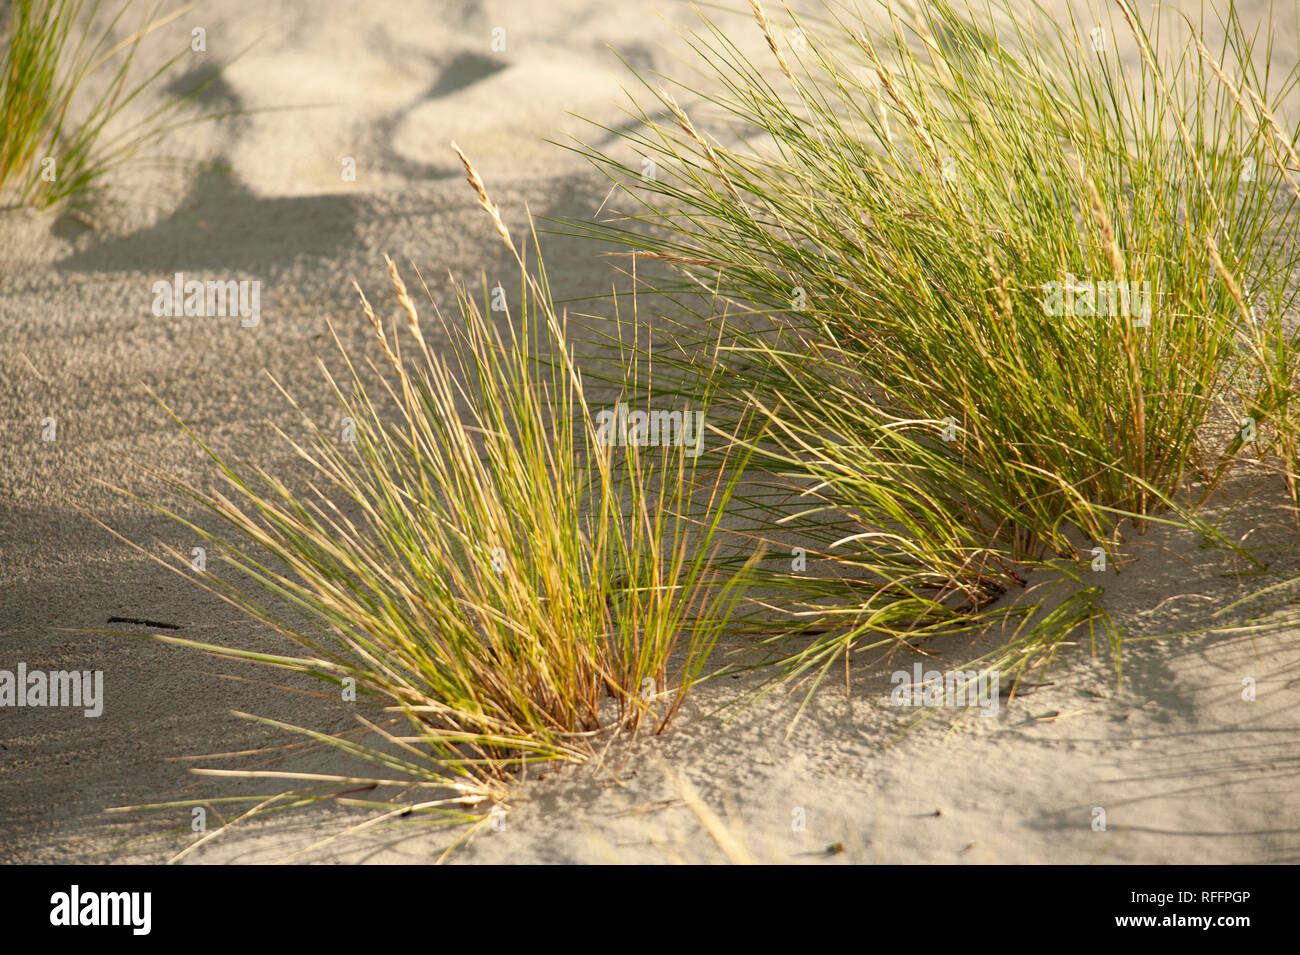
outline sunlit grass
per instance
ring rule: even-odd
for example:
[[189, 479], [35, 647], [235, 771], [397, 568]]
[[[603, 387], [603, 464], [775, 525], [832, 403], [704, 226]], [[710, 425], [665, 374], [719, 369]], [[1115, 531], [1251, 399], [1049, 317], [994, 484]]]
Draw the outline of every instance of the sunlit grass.
[[[186, 124], [224, 114], [188, 115], [195, 98], [219, 71], [182, 96], [167, 101], [134, 123], [123, 124], [119, 118], [128, 106], [190, 53], [188, 47], [139, 76], [133, 75], [141, 40], [191, 9], [187, 6], [160, 17], [155, 5], [140, 28], [113, 44], [112, 34], [132, 6], [127, 0], [101, 30], [92, 28], [102, 4], [97, 0], [87, 7], [82, 0], [16, 0], [9, 7], [0, 47], [0, 198], [10, 203], [44, 208], [65, 202], [84, 207], [100, 189], [107, 173], [124, 163], [150, 154], [171, 133]], [[111, 69], [103, 89], [92, 102], [74, 104], [90, 78]]]
[[[499, 321], [460, 286], [455, 319], [422, 320], [398, 266], [388, 263], [401, 326], [390, 329], [363, 293], [360, 299], [382, 359], [369, 370], [384, 383], [377, 388], [346, 354], [347, 379], [324, 374], [348, 431], [304, 416], [305, 438], [283, 433], [310, 476], [304, 483], [230, 460], [201, 441], [222, 482], [214, 491], [159, 473], [190, 508], [158, 504], [226, 564], [197, 574], [198, 582], [289, 640], [297, 651], [278, 654], [158, 635], [165, 642], [311, 675], [370, 709], [356, 714], [370, 740], [262, 720], [371, 764], [371, 773], [308, 775], [279, 771], [203, 770], [210, 774], [291, 781], [290, 792], [248, 799], [257, 813], [320, 799], [319, 787], [398, 787], [401, 797], [347, 800], [376, 811], [360, 829], [418, 811], [452, 823], [487, 820], [473, 809], [502, 803], [526, 763], [586, 760], [618, 734], [659, 733], [673, 720], [725, 627], [754, 563], [722, 568], [717, 562], [717, 528], [743, 464], [743, 450], [723, 444], [716, 454], [695, 456], [684, 443], [624, 448], [597, 440], [597, 416], [572, 353], [564, 315], [553, 309], [542, 266], [526, 262], [467, 160], [469, 179], [517, 263], [520, 281]], [[190, 576], [189, 556], [169, 548], [168, 566]], [[406, 729], [385, 728], [381, 715], [397, 715]], [[425, 337], [433, 326], [441, 333], [437, 349]]]
[[[667, 333], [686, 375], [722, 380], [736, 410], [757, 408], [765, 430], [752, 460], [806, 498], [807, 508], [771, 521], [772, 533], [820, 558], [806, 572], [779, 575], [790, 589], [818, 595], [793, 617], [823, 634], [794, 661], [827, 666], [851, 650], [938, 633], [971, 631], [992, 622], [983, 609], [1051, 555], [1072, 558], [1084, 572], [1098, 555], [1114, 558], [1122, 535], [1158, 519], [1185, 523], [1224, 543], [1194, 512], [1243, 453], [1281, 461], [1294, 494], [1296, 391], [1300, 358], [1295, 319], [1300, 157], [1278, 118], [1300, 71], [1256, 68], [1256, 52], [1271, 64], [1271, 45], [1227, 13], [1214, 49], [1202, 24], [1183, 22], [1180, 43], [1162, 48], [1159, 12], [1145, 26], [1124, 0], [1098, 25], [1055, 20], [1036, 4], [938, 2], [833, 6], [821, 19], [772, 18], [757, 1], [750, 4], [771, 60], [758, 64], [710, 18], [687, 39], [708, 82], [693, 85], [644, 75], [626, 126], [600, 128], [606, 145], [578, 149], [609, 175], [615, 190], [597, 221], [567, 221], [567, 230], [611, 242], [640, 263], [643, 294], [661, 293], [678, 325]], [[1098, 584], [1080, 590], [1069, 613], [1040, 615], [1036, 638], [995, 654], [1003, 667], [1043, 659], [1077, 626], [1106, 632], [1118, 663], [1120, 639], [1108, 620], [1087, 608]], [[681, 281], [642, 278], [648, 261], [676, 269]], [[1134, 46], [1136, 67], [1120, 59], [1119, 39]]]

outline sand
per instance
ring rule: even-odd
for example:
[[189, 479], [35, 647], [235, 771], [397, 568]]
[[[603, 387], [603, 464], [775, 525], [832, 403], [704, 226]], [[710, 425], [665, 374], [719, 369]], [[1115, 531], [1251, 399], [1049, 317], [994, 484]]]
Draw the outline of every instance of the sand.
[[[126, 168], [112, 182], [124, 204], [99, 213], [92, 229], [70, 216], [0, 211], [0, 668], [103, 670], [107, 697], [102, 717], [49, 707], [0, 710], [0, 860], [20, 862], [161, 862], [193, 840], [188, 809], [125, 815], [105, 809], [245, 791], [237, 783], [192, 776], [190, 765], [278, 766], [279, 752], [242, 762], [177, 758], [284, 744], [285, 737], [230, 714], [233, 709], [325, 728], [347, 725], [349, 713], [321, 697], [272, 688], [276, 675], [125, 635], [87, 634], [115, 615], [174, 624], [182, 637], [283, 650], [283, 643], [226, 605], [134, 552], [95, 523], [102, 520], [130, 540], [190, 548], [177, 526], [110, 487], [145, 488], [140, 463], [198, 479], [208, 474], [200, 452], [147, 393], [146, 383], [216, 447], [274, 468], [295, 468], [270, 426], [294, 419], [263, 370], [275, 375], [311, 412], [332, 413], [316, 360], [336, 366], [327, 323], [355, 350], [371, 347], [350, 281], [387, 300], [384, 254], [419, 265], [440, 305], [450, 303], [447, 276], [508, 278], [504, 260], [447, 144], [455, 138], [472, 157], [514, 229], [526, 217], [589, 214], [608, 187], [579, 157], [547, 142], [582, 133], [604, 140], [570, 112], [613, 126], [626, 121], [620, 87], [631, 82], [607, 46], [638, 67], [681, 73], [679, 30], [694, 23], [687, 6], [666, 2], [537, 3], [202, 2], [145, 47], [156, 56], [179, 48], [194, 26], [205, 27], [208, 51], [181, 68], [188, 74], [247, 49], [205, 96], [211, 106], [263, 111], [173, 134], [167, 152], [227, 164], [227, 174], [192, 168]], [[725, 721], [712, 714], [751, 682], [727, 679], [699, 686], [670, 734], [612, 749], [599, 764], [533, 773], [514, 796], [505, 824], [449, 856], [457, 862], [723, 861], [669, 775], [684, 778], [759, 860], [981, 863], [1285, 862], [1300, 859], [1299, 631], [1285, 630], [1250, 639], [1212, 635], [1130, 647], [1120, 688], [1108, 659], [1083, 643], [1062, 649], [1047, 685], [953, 729], [935, 721], [901, 739], [888, 676], [922, 658], [860, 654], [846, 687], [838, 670], [787, 735], [806, 687], [774, 693]], [[1105, 606], [1132, 637], [1206, 626], [1213, 611], [1262, 584], [1222, 551], [1201, 548], [1187, 535], [1156, 528], [1133, 541], [1132, 562], [1106, 578]], [[1232, 538], [1267, 548], [1272, 571], [1300, 568], [1277, 482], [1245, 473], [1211, 510]], [[187, 862], [275, 862], [339, 830], [343, 811], [322, 809], [242, 826], [187, 857]], [[154, 316], [152, 284], [179, 271], [199, 277], [262, 281], [261, 323]], [[299, 857], [315, 861], [432, 862], [455, 835], [406, 824], [335, 842]], [[606, 291], [615, 276], [588, 244], [552, 236], [545, 245], [551, 284], [562, 299]], [[1276, 60], [1286, 70], [1296, 59], [1295, 11], [1278, 17]], [[763, 40], [745, 16], [722, 20], [758, 56]], [[289, 755], [292, 768], [340, 769], [329, 752]], [[184, 86], [173, 83], [135, 105], [140, 112]], [[57, 441], [41, 441], [43, 418], [57, 420]], [[942, 649], [954, 660], [978, 648], [955, 643]], [[1242, 700], [1242, 678], [1255, 680], [1257, 699]], [[340, 177], [344, 158], [356, 160], [355, 182]], [[506, 51], [492, 50], [495, 27], [505, 28]], [[1105, 831], [1094, 830], [1095, 808], [1106, 811]], [[1265, 3], [1239, 5], [1258, 18]]]

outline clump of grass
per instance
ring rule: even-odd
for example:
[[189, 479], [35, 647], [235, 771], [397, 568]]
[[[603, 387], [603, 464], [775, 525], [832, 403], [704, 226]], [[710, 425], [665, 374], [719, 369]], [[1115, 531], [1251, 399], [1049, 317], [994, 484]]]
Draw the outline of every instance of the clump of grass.
[[[567, 224], [678, 271], [653, 287], [679, 303], [704, 289], [709, 303], [677, 338], [683, 356], [718, 334], [736, 406], [761, 408], [766, 432], [753, 457], [813, 500], [782, 527], [824, 542], [826, 565], [864, 569], [869, 587], [808, 582], [834, 609], [808, 612], [842, 624], [840, 634], [813, 645], [823, 665], [852, 646], [975, 623], [985, 599], [1018, 584], [1049, 553], [1085, 560], [1079, 544], [1113, 554], [1125, 519], [1140, 527], [1154, 518], [1190, 522], [1215, 538], [1180, 498], [1192, 478], [1211, 491], [1247, 440], [1215, 438], [1209, 428], [1221, 406], [1232, 423], [1251, 419], [1257, 453], [1279, 448], [1295, 462], [1293, 395], [1300, 380], [1300, 341], [1284, 324], [1296, 312], [1300, 161], [1277, 116], [1300, 77], [1300, 66], [1279, 77], [1253, 64], [1258, 42], [1229, 10], [1217, 51], [1191, 21], [1184, 50], [1160, 48], [1158, 19], [1144, 28], [1127, 0], [1116, 0], [1108, 24], [1055, 23], [1038, 4], [878, 3], [874, 22], [844, 7], [785, 34], [750, 0], [773, 62], [761, 67], [709, 19], [689, 41], [720, 93], [651, 83], [609, 146], [579, 149], [613, 180], [622, 197], [601, 220]], [[1046, 656], [1069, 630], [1051, 624], [1031, 650]], [[1118, 36], [1137, 44], [1138, 71], [1127, 69], [1115, 49]], [[852, 525], [848, 533], [820, 533], [831, 513]], [[687, 366], [715, 375], [712, 357]], [[939, 597], [963, 594], [964, 612]]]
[[[375, 764], [374, 777], [217, 771], [297, 780], [300, 787], [276, 797], [280, 806], [316, 798], [310, 786], [392, 786], [430, 798], [366, 801], [380, 813], [362, 826], [415, 812], [462, 823], [470, 807], [506, 799], [510, 781], [525, 763], [585, 760], [618, 733], [661, 732], [677, 714], [732, 612], [752, 565], [725, 571], [716, 563], [716, 531], [743, 462], [725, 444], [716, 456], [692, 456], [685, 444], [622, 448], [601, 440], [562, 314], [553, 309], [543, 269], [529, 265], [467, 159], [467, 177], [519, 267], [520, 285], [503, 321], [495, 323], [463, 286], [457, 286], [457, 321], [436, 320], [449, 344], [435, 348], [399, 268], [387, 263], [401, 319], [392, 329], [357, 288], [382, 359], [370, 368], [385, 384], [376, 390], [348, 358], [349, 381], [325, 376], [356, 441], [340, 441], [333, 427], [305, 417], [308, 437], [289, 440], [312, 476], [303, 493], [262, 469], [238, 466], [200, 442], [220, 472], [224, 487], [211, 492], [165, 474], [159, 477], [224, 529], [166, 510], [240, 573], [203, 573], [199, 583], [293, 642], [301, 653], [277, 655], [159, 635], [163, 641], [303, 673], [354, 691], [406, 726], [405, 731], [358, 716], [374, 743], [273, 723]], [[274, 807], [252, 798], [258, 813]]]
[[[87, 9], [82, 0], [13, 0], [0, 55], [0, 193], [14, 203], [45, 208], [70, 199], [79, 208], [87, 205], [109, 171], [134, 158], [195, 117], [181, 117], [207, 82], [179, 98], [167, 102], [129, 127], [113, 132], [109, 127], [132, 101], [175, 66], [188, 50], [174, 55], [138, 81], [129, 78], [142, 40], [191, 8], [186, 6], [160, 18], [155, 5], [140, 28], [113, 45], [110, 38], [131, 5], [127, 1], [98, 34], [83, 33], [74, 40], [80, 22], [93, 23], [102, 5], [97, 0]], [[73, 120], [73, 101], [90, 76], [117, 62], [103, 92], [89, 105], [81, 122]]]

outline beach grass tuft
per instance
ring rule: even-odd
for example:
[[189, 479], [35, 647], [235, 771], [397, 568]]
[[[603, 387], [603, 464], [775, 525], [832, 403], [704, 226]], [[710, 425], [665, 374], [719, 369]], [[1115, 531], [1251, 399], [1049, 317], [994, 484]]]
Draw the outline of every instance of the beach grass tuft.
[[223, 560], [222, 568], [194, 573], [187, 555], [170, 548], [158, 559], [287, 638], [298, 652], [275, 654], [158, 634], [161, 641], [309, 675], [331, 685], [336, 698], [370, 706], [355, 715], [370, 741], [276, 721], [262, 721], [371, 764], [373, 774], [319, 775], [272, 771], [207, 770], [208, 774], [293, 781], [295, 785], [267, 803], [250, 797], [255, 815], [321, 798], [318, 792], [374, 786], [392, 796], [365, 801], [374, 812], [359, 828], [412, 814], [481, 827], [506, 802], [512, 782], [532, 763], [586, 760], [620, 736], [662, 732], [677, 714], [741, 597], [756, 558], [737, 567], [717, 562], [718, 530], [746, 451], [725, 444], [706, 456], [677, 441], [653, 447], [605, 441], [573, 353], [565, 316], [552, 306], [541, 265], [525, 259], [464, 153], [468, 176], [501, 239], [514, 254], [520, 282], [508, 297], [499, 285], [484, 305], [457, 284], [455, 318], [422, 316], [396, 263], [387, 261], [398, 316], [394, 325], [356, 288], [380, 354], [367, 373], [344, 352], [348, 376], [338, 380], [321, 365], [344, 428], [303, 415], [304, 436], [284, 433], [308, 475], [298, 483], [222, 456], [179, 420], [209, 456], [221, 483], [211, 490], [162, 472], [156, 476], [179, 497], [180, 505], [155, 504]]
[[1300, 68], [1259, 70], [1257, 53], [1271, 62], [1271, 39], [1247, 32], [1231, 9], [1214, 25], [1155, 11], [1145, 24], [1127, 0], [1114, 0], [1100, 24], [1055, 19], [1038, 3], [889, 2], [827, 5], [823, 17], [778, 16], [749, 0], [763, 57], [705, 14], [687, 40], [708, 82], [693, 85], [642, 75], [625, 124], [599, 127], [601, 146], [573, 146], [609, 176], [614, 190], [597, 219], [566, 220], [561, 231], [600, 238], [621, 254], [671, 271], [635, 274], [643, 296], [662, 295], [682, 371], [706, 381], [720, 375], [737, 416], [756, 408], [763, 430], [750, 462], [807, 505], [784, 517], [755, 496], [746, 513], [769, 514], [770, 537], [805, 549], [810, 567], [772, 578], [810, 596], [786, 616], [823, 635], [791, 659], [826, 667], [852, 650], [983, 628], [1003, 619], [1029, 574], [1062, 557], [1097, 583], [1077, 588], [1066, 612], [1020, 607], [1035, 624], [992, 656], [1004, 667], [1045, 660], [1078, 626], [1106, 633], [1118, 663], [1118, 635], [1091, 602], [1108, 572], [1120, 570], [1123, 539], [1157, 521], [1181, 522], [1226, 545], [1195, 511], [1245, 456], [1275, 464], [1294, 496], [1300, 347], [1296, 305], [1300, 180], [1295, 134], [1280, 119], [1300, 80]]
[[[0, 44], [0, 195], [10, 204], [45, 208], [60, 204], [85, 209], [102, 190], [106, 174], [124, 163], [146, 156], [174, 130], [193, 122], [226, 114], [191, 115], [195, 99], [220, 71], [215, 71], [182, 96], [171, 98], [135, 122], [124, 125], [118, 119], [143, 91], [171, 72], [190, 51], [185, 48], [144, 75], [135, 75], [136, 58], [144, 38], [182, 16], [193, 4], [159, 15], [159, 4], [152, 8], [140, 26], [115, 43], [113, 37], [132, 4], [127, 0], [101, 28], [94, 27], [102, 4], [97, 0], [88, 6], [81, 0], [13, 0]], [[82, 103], [78, 94], [103, 72], [110, 71], [92, 100]]]

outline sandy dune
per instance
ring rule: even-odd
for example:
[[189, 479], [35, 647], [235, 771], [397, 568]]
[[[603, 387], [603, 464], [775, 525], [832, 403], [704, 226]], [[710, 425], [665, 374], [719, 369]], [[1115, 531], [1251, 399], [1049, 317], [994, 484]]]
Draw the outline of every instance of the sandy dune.
[[[98, 527], [96, 517], [132, 540], [189, 547], [171, 523], [106, 486], [142, 487], [137, 462], [198, 478], [207, 473], [200, 453], [144, 390], [147, 383], [217, 447], [272, 467], [295, 467], [270, 427], [294, 418], [262, 370], [271, 372], [314, 414], [331, 408], [316, 356], [336, 367], [327, 322], [360, 354], [371, 345], [350, 281], [386, 298], [385, 254], [419, 265], [441, 305], [450, 303], [447, 274], [509, 276], [494, 236], [461, 178], [450, 139], [470, 153], [509, 220], [593, 212], [606, 193], [601, 176], [551, 141], [594, 131], [570, 112], [613, 126], [625, 121], [621, 87], [631, 81], [607, 46], [639, 68], [683, 72], [676, 32], [695, 23], [687, 6], [663, 0], [414, 3], [226, 0], [201, 4], [148, 43], [151, 55], [173, 52], [201, 25], [209, 48], [153, 97], [175, 95], [206, 66], [244, 51], [204, 96], [211, 107], [261, 111], [175, 133], [167, 151], [226, 164], [227, 171], [132, 167], [114, 181], [126, 204], [103, 213], [93, 230], [72, 218], [0, 211], [0, 668], [104, 670], [107, 701], [101, 718], [37, 707], [0, 710], [0, 861], [162, 861], [190, 841], [188, 810], [109, 816], [105, 808], [255, 790], [191, 775], [177, 757], [282, 744], [284, 738], [230, 714], [235, 709], [328, 728], [350, 721], [342, 706], [259, 683], [277, 677], [130, 636], [79, 633], [119, 616], [173, 623], [184, 637], [281, 648], [234, 610], [145, 559]], [[668, 765], [731, 821], [755, 856], [775, 861], [988, 862], [1279, 862], [1300, 860], [1300, 631], [1247, 638], [1200, 637], [1131, 647], [1119, 691], [1107, 658], [1081, 645], [1062, 650], [1053, 683], [946, 734], [934, 723], [897, 742], [888, 674], [921, 658], [857, 659], [847, 699], [842, 677], [828, 681], [790, 737], [785, 736], [803, 692], [773, 694], [725, 723], [709, 715], [748, 683], [729, 679], [703, 685], [670, 735], [611, 752], [601, 765], [555, 770], [522, 786], [503, 831], [486, 833], [451, 858], [460, 862], [721, 860], [663, 771]], [[1133, 542], [1134, 562], [1109, 579], [1105, 605], [1133, 637], [1207, 625], [1211, 611], [1261, 585], [1220, 553], [1156, 528]], [[243, 329], [237, 319], [155, 318], [151, 285], [176, 273], [263, 282], [260, 325]], [[1300, 569], [1297, 541], [1274, 483], [1244, 476], [1217, 507], [1229, 536], [1270, 550], [1271, 570]], [[274, 861], [335, 831], [337, 810], [254, 824], [189, 857], [200, 862]], [[430, 862], [453, 837], [402, 825], [331, 845], [307, 857], [325, 861]], [[550, 282], [561, 299], [605, 292], [614, 276], [589, 245], [555, 236], [545, 241]], [[1275, 58], [1285, 71], [1296, 61], [1295, 9], [1277, 16]], [[763, 41], [746, 16], [721, 19], [759, 56]], [[293, 767], [332, 766], [328, 753], [292, 754]], [[40, 440], [44, 417], [57, 419], [58, 440]], [[1107, 831], [1091, 829], [1093, 807], [1106, 808]], [[1241, 700], [1242, 678], [1256, 680], [1258, 700]], [[345, 159], [355, 159], [356, 181], [341, 178]], [[276, 752], [239, 765], [274, 765]], [[505, 50], [493, 49], [495, 28], [504, 29]], [[1239, 4], [1258, 19], [1267, 4]]]

